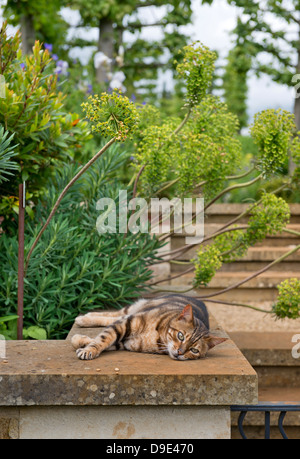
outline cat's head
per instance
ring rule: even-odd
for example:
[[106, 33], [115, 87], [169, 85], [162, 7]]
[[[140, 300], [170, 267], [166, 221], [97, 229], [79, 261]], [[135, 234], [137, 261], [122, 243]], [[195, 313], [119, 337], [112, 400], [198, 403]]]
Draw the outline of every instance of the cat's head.
[[205, 357], [208, 350], [221, 343], [227, 340], [227, 338], [223, 338], [211, 335], [204, 325], [199, 325], [198, 321], [194, 320], [192, 306], [188, 304], [179, 315], [170, 322], [167, 334], [167, 342], [168, 352], [171, 358], [178, 360], [192, 360]]

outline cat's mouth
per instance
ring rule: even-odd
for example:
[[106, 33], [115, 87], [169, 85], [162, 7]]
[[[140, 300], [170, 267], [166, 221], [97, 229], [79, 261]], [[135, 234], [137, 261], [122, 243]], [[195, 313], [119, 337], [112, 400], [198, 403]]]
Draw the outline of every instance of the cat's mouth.
[[182, 360], [187, 360], [187, 359], [184, 355], [180, 354], [179, 354], [175, 351], [173, 351], [169, 350], [169, 355], [172, 359], [177, 360], [184, 361]]

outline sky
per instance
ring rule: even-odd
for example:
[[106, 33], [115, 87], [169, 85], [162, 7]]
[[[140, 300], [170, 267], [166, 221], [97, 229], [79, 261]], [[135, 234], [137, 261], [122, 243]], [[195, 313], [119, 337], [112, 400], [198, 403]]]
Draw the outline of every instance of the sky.
[[[193, 16], [193, 21], [191, 25], [185, 27], [186, 32], [191, 39], [191, 41], [198, 40], [210, 48], [218, 51], [221, 60], [223, 60], [232, 46], [230, 31], [235, 27], [237, 14], [237, 10], [234, 6], [229, 6], [226, 0], [214, 0], [213, 5], [200, 5], [199, 0], [192, 0]], [[290, 88], [276, 84], [267, 76], [263, 76], [258, 78], [251, 74], [249, 80], [248, 107], [249, 121], [251, 122], [255, 113], [268, 108], [280, 108], [292, 111], [294, 102], [294, 89], [291, 84]], [[67, 8], [63, 12], [63, 16], [72, 26], [76, 26], [78, 19], [78, 13]], [[159, 19], [159, 11], [149, 8], [143, 8], [144, 20], [151, 22], [155, 19]], [[151, 39], [155, 36], [159, 37], [160, 31], [158, 27], [149, 28], [144, 28], [144, 37]], [[72, 35], [81, 33], [87, 36], [87, 31], [73, 28], [71, 27], [69, 33]], [[89, 36], [94, 39], [97, 39], [98, 31], [95, 29], [88, 32]], [[124, 41], [132, 39], [129, 34], [124, 37]], [[161, 84], [164, 80], [168, 82], [168, 73], [162, 79]], [[6, 0], [0, 0], [0, 7], [4, 4]], [[76, 50], [73, 50], [73, 56], [76, 57]], [[83, 53], [81, 57], [87, 56], [87, 53]]]

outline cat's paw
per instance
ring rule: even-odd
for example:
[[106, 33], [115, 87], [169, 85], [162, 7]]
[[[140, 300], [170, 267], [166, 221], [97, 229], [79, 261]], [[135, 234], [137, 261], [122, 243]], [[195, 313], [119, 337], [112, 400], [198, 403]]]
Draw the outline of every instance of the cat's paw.
[[96, 358], [99, 354], [95, 348], [87, 346], [88, 347], [77, 349], [76, 353], [78, 358], [82, 360], [91, 360]]
[[92, 339], [87, 336], [78, 334], [75, 334], [71, 339], [71, 343], [74, 348], [77, 349], [82, 348], [88, 345], [92, 340]]
[[89, 327], [91, 323], [91, 319], [90, 318], [89, 313], [86, 314], [81, 316], [78, 316], [75, 320], [75, 324], [80, 327]]

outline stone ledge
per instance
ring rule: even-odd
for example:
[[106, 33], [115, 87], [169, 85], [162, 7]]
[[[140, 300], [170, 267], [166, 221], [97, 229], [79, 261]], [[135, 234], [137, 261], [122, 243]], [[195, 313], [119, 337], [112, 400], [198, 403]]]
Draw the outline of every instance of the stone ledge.
[[[6, 360], [0, 360], [0, 406], [63, 405], [208, 405], [257, 404], [257, 374], [233, 342], [229, 340], [210, 351], [207, 358], [202, 360], [181, 362], [175, 361], [164, 355], [143, 354], [124, 351], [104, 352], [98, 359], [91, 361], [79, 361], [68, 340], [64, 341], [11, 341], [6, 343]], [[219, 335], [225, 333], [218, 330]], [[93, 329], [94, 334], [98, 331]]]

